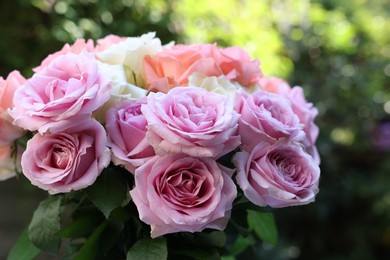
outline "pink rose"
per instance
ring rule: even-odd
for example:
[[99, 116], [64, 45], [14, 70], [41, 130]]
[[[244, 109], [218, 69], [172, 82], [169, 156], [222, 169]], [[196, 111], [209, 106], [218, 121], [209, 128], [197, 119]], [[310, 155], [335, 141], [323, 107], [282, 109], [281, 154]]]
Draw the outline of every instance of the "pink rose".
[[320, 169], [314, 159], [304, 151], [301, 145], [286, 140], [282, 140], [272, 145], [265, 143], [260, 143], [254, 147], [251, 153], [245, 151], [237, 153], [233, 159], [233, 162], [237, 168], [237, 174], [236, 179], [239, 186], [243, 191], [246, 197], [253, 203], [260, 206], [270, 206], [276, 208], [307, 204], [314, 201], [315, 197], [319, 190], [318, 185], [320, 174]]
[[146, 138], [146, 128], [147, 122], [141, 111], [141, 105], [146, 103], [146, 98], [136, 101], [122, 101], [112, 108], [108, 110], [106, 118], [106, 127], [108, 135], [108, 144], [111, 148], [112, 152], [112, 161], [117, 165], [124, 165], [127, 170], [134, 174], [136, 168], [142, 165], [155, 154], [154, 150], [149, 144]]
[[13, 125], [12, 122], [13, 120], [8, 113], [8, 109], [14, 107], [12, 102], [15, 91], [25, 83], [26, 79], [17, 71], [12, 71], [5, 80], [0, 76], [0, 146], [11, 144], [14, 140], [18, 138], [24, 134], [24, 130], [20, 128]]
[[48, 67], [37, 73], [15, 92], [14, 99], [14, 108], [10, 111], [10, 115], [14, 118], [14, 124], [31, 131], [37, 130], [41, 133], [48, 131], [54, 132], [62, 130], [66, 125], [75, 121], [80, 121], [85, 119], [91, 117], [92, 113], [104, 104], [110, 98], [110, 82], [106, 80], [100, 72], [97, 64], [92, 54], [83, 52], [82, 54], [78, 55], [71, 53], [59, 56], [53, 60]]
[[93, 40], [89, 39], [88, 40], [82, 39], [77, 39], [72, 45], [66, 44], [65, 44], [61, 50], [49, 55], [41, 62], [41, 65], [33, 69], [34, 72], [38, 72], [49, 66], [50, 63], [59, 56], [69, 53], [80, 54], [85, 50], [88, 52], [94, 52], [94, 45]]
[[64, 193], [74, 190], [79, 190], [91, 185], [102, 171], [110, 162], [110, 151], [106, 145], [107, 141], [106, 133], [102, 125], [93, 119], [89, 119], [81, 124], [77, 124], [59, 133], [36, 134], [28, 141], [26, 151], [23, 153], [21, 162], [24, 175], [35, 185], [44, 190], [48, 190], [50, 194]]
[[262, 73], [257, 60], [251, 61], [249, 56], [244, 50], [237, 46], [233, 46], [228, 48], [220, 49], [220, 55], [216, 58], [216, 62], [220, 68], [223, 74], [229, 79], [233, 81], [237, 82], [244, 87], [248, 87], [253, 84], [257, 84], [262, 77]]
[[3, 181], [13, 177], [16, 176], [17, 171], [21, 171], [21, 167], [20, 163], [22, 151], [23, 150], [19, 147], [18, 146], [16, 161], [13, 157], [13, 151], [14, 147], [11, 145], [7, 145], [5, 146], [0, 146], [0, 181]]
[[292, 104], [292, 108], [294, 112], [298, 117], [300, 122], [303, 126], [303, 130], [307, 136], [302, 140], [303, 145], [305, 146], [307, 151], [315, 158], [317, 162], [320, 162], [320, 158], [315, 144], [318, 137], [319, 131], [319, 127], [313, 122], [318, 114], [318, 110], [314, 106], [313, 104], [306, 101], [302, 87], [296, 86], [292, 88], [283, 80], [279, 78], [273, 77], [265, 77], [260, 80], [261, 88], [267, 91], [282, 95], [290, 100]]
[[233, 150], [240, 144], [240, 139], [236, 133], [239, 116], [234, 110], [227, 97], [216, 93], [210, 92], [198, 87], [178, 87], [171, 90], [166, 94], [162, 93], [150, 93], [147, 97], [147, 104], [142, 106], [141, 110], [145, 117], [148, 123], [147, 130], [148, 128], [147, 137], [149, 142], [153, 147], [157, 154], [162, 155], [166, 153], [184, 153], [192, 156], [217, 158], [224, 155]]
[[289, 86], [287, 82], [282, 79], [275, 77], [264, 77], [260, 79], [259, 82], [261, 89], [262, 89], [269, 92], [279, 94], [286, 96], [291, 91], [291, 87]]
[[199, 72], [208, 76], [220, 76], [222, 73], [216, 64], [213, 58], [213, 52], [217, 52], [217, 48], [216, 45], [206, 44], [200, 45], [176, 45], [163, 48], [163, 51], [153, 56], [147, 55], [144, 60], [144, 67], [146, 75], [146, 80], [149, 90], [167, 93], [172, 88], [178, 86], [183, 86], [187, 85], [189, 76], [195, 72]]
[[294, 112], [291, 106], [291, 101], [280, 95], [275, 94], [263, 91], [259, 91], [252, 94], [249, 94], [241, 90], [237, 92], [235, 107], [236, 111], [242, 116], [239, 121], [238, 132], [241, 137], [242, 149], [250, 151], [257, 143], [264, 142], [273, 143], [282, 138], [289, 138], [293, 140], [300, 140], [305, 137], [298, 117]]
[[296, 86], [289, 92], [288, 96], [292, 102], [292, 106], [294, 113], [299, 117], [300, 123], [304, 126], [303, 130], [307, 137], [305, 144], [305, 146], [311, 149], [315, 149], [314, 153], [317, 154], [318, 158], [319, 159], [318, 153], [316, 151], [315, 144], [319, 134], [319, 127], [313, 122], [318, 114], [318, 110], [312, 103], [308, 103], [305, 98], [303, 90], [300, 86]]
[[146, 74], [146, 79], [149, 90], [167, 93], [172, 88], [178, 86], [186, 86], [190, 75], [196, 72], [203, 74], [208, 77], [213, 76], [219, 76], [223, 75], [228, 79], [237, 82], [242, 86], [247, 87], [258, 82], [262, 75], [258, 61], [250, 61], [248, 54], [238, 47], [233, 47], [224, 49], [220, 49], [214, 44], [202, 44], [198, 45], [177, 45], [164, 48], [163, 51], [153, 56], [146, 56], [144, 62], [144, 66]]
[[126, 40], [128, 38], [124, 37], [122, 37], [115, 35], [111, 34], [109, 35], [108, 35], [103, 38], [97, 40], [97, 44], [94, 50], [96, 52], [101, 52], [106, 50], [112, 46], [113, 45], [121, 42]]
[[168, 233], [181, 232], [199, 232], [206, 228], [210, 228], [219, 230], [223, 230], [229, 220], [233, 201], [236, 196], [236, 188], [234, 183], [231, 178], [233, 171], [223, 166], [216, 163], [214, 159], [208, 158], [197, 158], [184, 155], [174, 154], [176, 155], [167, 155], [162, 157], [156, 156], [145, 164], [137, 169], [135, 173], [135, 188], [130, 191], [131, 196], [138, 209], [140, 219], [151, 226], [151, 237], [154, 238]]

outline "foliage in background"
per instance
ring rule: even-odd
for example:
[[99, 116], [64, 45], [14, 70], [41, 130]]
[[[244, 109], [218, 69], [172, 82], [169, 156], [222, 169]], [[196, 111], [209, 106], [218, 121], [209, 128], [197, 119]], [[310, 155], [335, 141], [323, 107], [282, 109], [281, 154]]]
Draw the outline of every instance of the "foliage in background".
[[215, 1], [193, 0], [114, 0], [110, 1], [80, 0], [59, 1], [51, 0], [17, 0], [0, 2], [0, 33], [7, 36], [0, 41], [0, 48], [3, 52], [0, 62], [0, 74], [6, 76], [14, 67], [26, 73], [47, 54], [62, 47], [63, 43], [70, 42], [79, 37], [96, 39], [110, 33], [126, 36], [139, 35], [146, 31], [156, 31], [164, 43], [174, 40], [185, 43], [196, 42], [217, 42], [219, 46], [239, 45], [263, 63], [263, 74], [287, 77], [292, 85], [303, 85], [308, 98], [319, 108], [318, 124], [321, 130], [318, 146], [322, 157], [322, 169], [321, 190], [316, 203], [305, 207], [282, 209], [275, 215], [281, 238], [278, 246], [273, 247], [266, 243], [257, 246], [250, 237], [243, 236], [232, 248], [237, 248], [237, 258], [244, 259], [246, 252], [239, 251], [246, 246], [254, 248], [260, 256], [276, 259], [309, 259], [382, 258], [389, 257], [390, 239], [390, 170], [389, 149], [390, 131], [388, 126], [390, 106], [390, 21], [388, 17], [390, 2], [383, 0], [368, 1], [364, 0], [339, 1], [333, 0], [294, 1], [270, 0], [266, 1], [234, 0]]

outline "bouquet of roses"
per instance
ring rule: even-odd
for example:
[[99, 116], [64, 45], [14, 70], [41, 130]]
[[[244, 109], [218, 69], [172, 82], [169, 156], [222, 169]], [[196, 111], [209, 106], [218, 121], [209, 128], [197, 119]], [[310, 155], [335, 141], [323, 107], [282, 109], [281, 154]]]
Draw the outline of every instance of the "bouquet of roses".
[[29, 225], [9, 254], [9, 259], [17, 259], [23, 254], [33, 257], [43, 251], [77, 259], [105, 258], [109, 259], [192, 258], [229, 256], [233, 257], [260, 240], [275, 244], [277, 234], [270, 209], [306, 204], [314, 201], [318, 188], [320, 159], [315, 144], [319, 130], [314, 122], [317, 112], [316, 107], [306, 101], [301, 87], [290, 87], [283, 79], [263, 77], [258, 61], [251, 60], [248, 54], [239, 47], [220, 48], [215, 44], [184, 45], [162, 44], [153, 32], [137, 37], [122, 37], [111, 35], [96, 41], [80, 39], [45, 58], [30, 79], [26, 79], [16, 70], [0, 81], [0, 178], [4, 180], [20, 172], [35, 186], [48, 191], [50, 196], [38, 206]]

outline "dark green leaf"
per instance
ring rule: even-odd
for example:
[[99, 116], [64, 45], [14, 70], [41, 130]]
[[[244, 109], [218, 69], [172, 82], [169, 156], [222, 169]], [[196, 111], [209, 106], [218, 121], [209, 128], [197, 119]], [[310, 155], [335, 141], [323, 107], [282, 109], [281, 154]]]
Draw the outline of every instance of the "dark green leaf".
[[107, 225], [107, 222], [104, 222], [91, 234], [83, 246], [82, 246], [73, 259], [76, 260], [95, 259], [95, 258], [99, 251], [100, 238], [102, 233], [105, 229]]
[[116, 243], [120, 237], [122, 230], [123, 232], [124, 224], [121, 222], [110, 222], [107, 227], [102, 234], [102, 237], [104, 237], [104, 242], [101, 246], [101, 252], [105, 257], [107, 254]]
[[101, 216], [101, 217], [95, 215], [89, 214], [85, 214], [87, 215], [82, 215], [74, 219], [68, 226], [64, 228], [60, 231], [58, 233], [59, 236], [64, 237], [77, 238], [89, 233], [89, 232], [93, 231], [100, 222], [104, 219], [102, 215]]
[[198, 260], [205, 260], [203, 259], [212, 260], [220, 260], [220, 255], [217, 249], [213, 248], [205, 249], [193, 247], [194, 248], [186, 249], [180, 249], [182, 248], [175, 249], [175, 254], [178, 254], [190, 257], [191, 259]]
[[234, 243], [230, 248], [229, 251], [231, 255], [237, 255], [241, 253], [247, 249], [250, 246], [256, 243], [252, 236], [244, 237], [240, 235], [236, 238], [236, 239]]
[[129, 202], [130, 198], [129, 192], [129, 188], [125, 176], [123, 176], [123, 172], [115, 171], [116, 168], [108, 168], [103, 171], [94, 184], [88, 188], [87, 192], [88, 196], [91, 200], [107, 218], [108, 218], [112, 210], [118, 207], [123, 206]]
[[50, 196], [49, 198], [41, 202], [38, 207], [35, 211], [32, 218], [31, 222], [28, 228], [28, 234], [30, 239], [34, 245], [43, 251], [52, 253], [56, 253], [59, 248], [61, 240], [57, 234], [60, 229], [60, 208], [61, 204], [62, 196]]
[[202, 232], [197, 234], [197, 237], [198, 243], [205, 245], [219, 247], [224, 247], [226, 242], [226, 236], [224, 232], [220, 231], [213, 231], [209, 233], [206, 233]]
[[141, 259], [146, 260], [162, 260], [167, 259], [167, 247], [166, 240], [164, 237], [160, 237], [155, 239], [148, 238], [137, 241], [130, 249], [128, 252], [127, 256], [127, 260], [137, 260]]
[[277, 230], [274, 219], [272, 213], [259, 211], [247, 210], [247, 217], [248, 223], [250, 230], [254, 230], [258, 237], [263, 240], [267, 242], [272, 244], [276, 244], [277, 240]]
[[35, 258], [41, 251], [36, 247], [35, 247], [29, 239], [27, 229], [21, 234], [21, 235], [16, 242], [10, 251], [8, 255], [7, 260], [30, 260]]

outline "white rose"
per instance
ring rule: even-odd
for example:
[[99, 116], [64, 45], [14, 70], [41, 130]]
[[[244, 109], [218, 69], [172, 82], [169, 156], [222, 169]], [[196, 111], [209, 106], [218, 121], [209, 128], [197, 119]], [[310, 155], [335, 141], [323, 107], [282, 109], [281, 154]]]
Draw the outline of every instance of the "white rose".
[[134, 85], [127, 82], [124, 68], [122, 64], [115, 65], [104, 63], [98, 61], [98, 64], [101, 75], [102, 73], [108, 79], [112, 81], [111, 93], [111, 97], [99, 110], [94, 113], [94, 116], [99, 122], [104, 123], [105, 119], [105, 115], [107, 110], [119, 102], [123, 100], [137, 100], [146, 96], [147, 94], [147, 90]]
[[228, 97], [228, 99], [232, 101], [238, 89], [242, 88], [241, 87], [238, 83], [234, 82], [231, 81], [224, 76], [219, 76], [217, 77], [213, 76], [209, 77], [204, 75], [205, 74], [194, 72], [189, 78], [189, 83], [188, 85], [192, 86], [196, 86], [204, 89], [208, 91], [217, 93]]
[[138, 37], [129, 37], [125, 40], [119, 43], [113, 45], [109, 48], [102, 52], [96, 54], [98, 59], [105, 63], [112, 64], [121, 64], [124, 66], [127, 82], [141, 87], [145, 86], [145, 77], [143, 67], [143, 60], [146, 55], [153, 55], [161, 51], [162, 51], [162, 47], [161, 42], [159, 38], [155, 38], [155, 32], [151, 32]]

